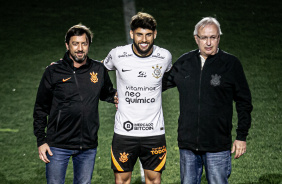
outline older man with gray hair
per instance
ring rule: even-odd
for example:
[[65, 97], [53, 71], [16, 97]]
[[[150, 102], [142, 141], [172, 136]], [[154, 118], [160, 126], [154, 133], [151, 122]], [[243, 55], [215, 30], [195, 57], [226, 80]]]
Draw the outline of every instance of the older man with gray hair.
[[[180, 151], [180, 162], [181, 184], [200, 184], [203, 170], [203, 166], [205, 167], [206, 175], [209, 184], [226, 184], [231, 173], [231, 153], [235, 153], [234, 158], [236, 159], [242, 156], [246, 151], [246, 139], [251, 123], [251, 115], [252, 107], [250, 90], [240, 61], [234, 56], [225, 52], [219, 48], [220, 37], [222, 34], [219, 22], [214, 18], [210, 17], [206, 17], [196, 24], [194, 32], [194, 37], [199, 49], [186, 53], [179, 58], [173, 66], [170, 72], [163, 78], [163, 90], [177, 86], [179, 92], [180, 104], [180, 112], [178, 132], [178, 144]], [[236, 139], [232, 146], [232, 132], [233, 100], [236, 104], [238, 119], [237, 134]]]

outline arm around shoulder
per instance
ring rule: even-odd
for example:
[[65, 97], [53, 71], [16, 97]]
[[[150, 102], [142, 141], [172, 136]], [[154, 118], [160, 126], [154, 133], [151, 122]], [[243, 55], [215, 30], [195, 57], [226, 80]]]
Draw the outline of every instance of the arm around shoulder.
[[174, 67], [173, 67], [167, 72], [165, 72], [162, 80], [162, 91], [166, 91], [168, 89], [175, 87], [176, 85], [174, 81], [174, 71], [173, 73]]
[[109, 102], [110, 103], [115, 103], [115, 98], [116, 92], [117, 90], [113, 88], [113, 85], [110, 78], [107, 70], [105, 66], [103, 66], [104, 68], [104, 84], [101, 90], [100, 96], [100, 100]]

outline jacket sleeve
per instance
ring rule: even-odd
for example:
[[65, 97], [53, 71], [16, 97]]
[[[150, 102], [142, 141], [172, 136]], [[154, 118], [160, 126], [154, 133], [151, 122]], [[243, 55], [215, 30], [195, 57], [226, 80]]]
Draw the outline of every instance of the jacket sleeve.
[[100, 100], [105, 101], [110, 103], [114, 103], [114, 98], [116, 91], [117, 90], [113, 88], [113, 85], [110, 79], [107, 69], [103, 65], [104, 71], [104, 84], [101, 90], [100, 99]]
[[46, 136], [45, 129], [47, 126], [47, 117], [50, 113], [51, 106], [53, 97], [51, 87], [51, 79], [50, 70], [47, 68], [44, 73], [39, 86], [35, 103], [33, 116], [34, 120], [33, 124], [34, 128], [34, 134], [37, 138], [37, 145], [38, 147], [45, 143], [46, 143]]
[[248, 131], [251, 126], [251, 112], [253, 108], [252, 104], [251, 93], [244, 73], [243, 68], [239, 60], [237, 60], [235, 64], [235, 83], [234, 100], [236, 104], [236, 108], [238, 119], [238, 125], [236, 130], [237, 134], [236, 140], [246, 141], [246, 138], [248, 134]]
[[164, 91], [171, 88], [175, 87], [176, 85], [174, 81], [174, 76], [177, 71], [175, 66], [174, 66], [167, 72], [165, 72], [162, 80], [162, 91]]

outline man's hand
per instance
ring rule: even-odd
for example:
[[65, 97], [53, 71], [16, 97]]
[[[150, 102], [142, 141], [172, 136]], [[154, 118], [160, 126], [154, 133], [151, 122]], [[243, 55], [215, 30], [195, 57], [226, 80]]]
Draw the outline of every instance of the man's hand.
[[114, 102], [116, 107], [116, 111], [118, 108], [118, 102], [119, 104], [118, 99], [118, 94], [117, 91], [114, 97]]
[[49, 155], [52, 156], [53, 156], [53, 154], [50, 149], [49, 145], [46, 143], [38, 147], [39, 158], [44, 162], [47, 163], [51, 162], [50, 161], [47, 157], [46, 153], [47, 151]]
[[243, 141], [235, 140], [233, 144], [232, 150], [231, 153], [234, 153], [235, 151], [235, 155], [234, 158], [236, 159], [243, 155], [245, 152], [246, 154], [246, 141]]

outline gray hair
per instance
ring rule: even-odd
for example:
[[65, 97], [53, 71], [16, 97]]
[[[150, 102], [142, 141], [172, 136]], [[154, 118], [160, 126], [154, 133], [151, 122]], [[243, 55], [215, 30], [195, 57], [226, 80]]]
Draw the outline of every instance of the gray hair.
[[218, 21], [215, 18], [211, 17], [206, 17], [204, 18], [195, 25], [194, 36], [198, 34], [199, 27], [200, 28], [202, 27], [203, 28], [207, 25], [211, 25], [213, 24], [217, 26], [219, 33], [221, 36], [223, 33], [221, 31], [220, 25]]

